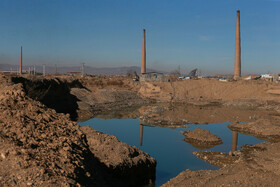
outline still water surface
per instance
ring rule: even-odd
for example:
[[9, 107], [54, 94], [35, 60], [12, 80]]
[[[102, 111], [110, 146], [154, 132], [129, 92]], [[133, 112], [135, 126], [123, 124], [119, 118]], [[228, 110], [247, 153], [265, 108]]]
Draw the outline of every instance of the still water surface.
[[[203, 128], [218, 136], [223, 140], [223, 144], [207, 149], [202, 150], [209, 150], [225, 152], [229, 152], [232, 148], [232, 131], [226, 127], [230, 123], [219, 123], [203, 125], [196, 125], [188, 124], [188, 128], [178, 128], [174, 129], [154, 126], [142, 126], [138, 119], [111, 119], [107, 120], [94, 118], [84, 122], [80, 122], [80, 126], [89, 126], [96, 130], [100, 131], [107, 134], [115, 135], [119, 140], [128, 144], [139, 148], [150, 155], [157, 160], [156, 177], [156, 186], [160, 186], [186, 169], [194, 170], [209, 169], [218, 169], [218, 167], [209, 164], [203, 160], [199, 159], [191, 153], [195, 151], [201, 151], [201, 149], [194, 148], [192, 145], [184, 141], [184, 137], [181, 133], [182, 131], [193, 130], [196, 128]], [[238, 149], [245, 144], [256, 144], [264, 141], [251, 136], [240, 134], [238, 134], [238, 138], [237, 149]]]

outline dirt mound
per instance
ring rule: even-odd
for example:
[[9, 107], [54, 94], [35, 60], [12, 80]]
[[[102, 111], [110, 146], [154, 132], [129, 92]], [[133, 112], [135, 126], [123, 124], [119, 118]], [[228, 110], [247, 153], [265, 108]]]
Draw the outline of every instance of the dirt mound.
[[223, 143], [221, 139], [217, 136], [213, 134], [209, 131], [204, 129], [197, 128], [193, 131], [190, 131], [190, 130], [182, 132], [182, 133], [185, 137], [185, 139], [184, 140], [192, 145], [197, 148], [202, 149], [210, 148]]
[[142, 184], [146, 184], [150, 183], [155, 180], [156, 166], [156, 160], [151, 157], [136, 147], [132, 147], [125, 143], [120, 142], [115, 136], [104, 134], [93, 129], [87, 126], [81, 128], [86, 135], [90, 149], [100, 162], [106, 166], [107, 171], [117, 178], [122, 181], [121, 183], [126, 186], [133, 186]]
[[1, 155], [0, 168], [1, 184], [22, 186], [29, 185], [44, 186], [49, 185], [82, 184], [87, 184], [90, 180], [86, 173], [92, 172], [86, 162], [89, 162], [88, 158], [92, 155], [88, 148], [86, 141], [85, 135], [79, 130], [79, 126], [75, 123], [71, 122], [68, 117], [62, 114], [57, 114], [54, 110], [46, 108], [44, 105], [27, 97], [21, 84], [14, 85], [2, 84], [0, 92], [0, 136], [2, 142], [0, 148]]

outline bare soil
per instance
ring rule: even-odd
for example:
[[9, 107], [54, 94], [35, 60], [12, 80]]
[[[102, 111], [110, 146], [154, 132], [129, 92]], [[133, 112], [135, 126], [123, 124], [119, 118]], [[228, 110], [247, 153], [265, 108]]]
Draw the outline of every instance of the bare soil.
[[[192, 123], [209, 123], [231, 121], [250, 121], [247, 125], [234, 123], [230, 128], [264, 138], [272, 142], [251, 146], [244, 146], [240, 154], [216, 153], [196, 153], [199, 157], [204, 158], [208, 161], [220, 166], [220, 170], [212, 171], [206, 170], [194, 171], [186, 170], [163, 186], [219, 186], [223, 185], [238, 186], [278, 186], [280, 182], [280, 147], [278, 131], [280, 104], [279, 85], [274, 83], [259, 81], [244, 81], [222, 82], [206, 79], [169, 82], [134, 82], [128, 78], [120, 76], [88, 77], [77, 79], [67, 76], [44, 78], [24, 77], [9, 77], [0, 75], [0, 168], [0, 184], [4, 186], [88, 186], [92, 185], [99, 186], [113, 185], [120, 186], [123, 180], [118, 181], [108, 170], [122, 166], [127, 169], [136, 168], [143, 160], [140, 155], [145, 156], [147, 165], [153, 166], [154, 162], [149, 156], [134, 148], [128, 148], [116, 140], [111, 145], [121, 145], [111, 151], [105, 146], [97, 146], [96, 141], [110, 143], [109, 139], [116, 139], [112, 137], [105, 138], [94, 132], [83, 131], [73, 120], [81, 118], [88, 118], [107, 111], [116, 111], [145, 104], [168, 102], [170, 106], [157, 109], [151, 109], [155, 106], [146, 106], [137, 108], [133, 114], [129, 113], [126, 115], [142, 115], [144, 119], [153, 123], [152, 119], [166, 123]], [[179, 103], [189, 104], [190, 108], [183, 106], [186, 110], [181, 112], [172, 107], [172, 103]], [[99, 137], [90, 143], [90, 138], [93, 134]], [[128, 157], [123, 159], [123, 150]], [[117, 161], [118, 159], [123, 160], [127, 165]], [[117, 152], [116, 157], [112, 156], [113, 152]], [[147, 181], [147, 178], [143, 177], [143, 181]], [[132, 162], [136, 166], [130, 166]], [[103, 153], [108, 152], [109, 156]]]
[[[91, 134], [87, 129], [86, 134], [76, 122], [71, 121], [69, 114], [58, 113], [54, 110], [28, 96], [34, 88], [42, 87], [42, 84], [35, 80], [35, 87], [31, 87], [27, 90], [23, 83], [15, 84], [13, 80], [8, 77], [2, 76], [0, 78], [0, 153], [0, 186], [133, 186], [138, 186], [151, 183], [155, 177], [155, 171], [156, 161], [147, 154], [135, 148], [120, 142], [114, 137], [97, 132]], [[43, 80], [43, 83], [47, 85], [46, 90], [51, 90], [51, 86], [58, 83], [51, 80]], [[40, 95], [44, 98], [48, 98], [48, 92], [43, 89]], [[105, 162], [106, 158], [106, 153], [105, 149], [110, 156], [109, 161]], [[99, 140], [99, 144], [91, 144], [93, 139]], [[134, 183], [133, 177], [138, 179]], [[129, 180], [123, 180], [128, 176]], [[49, 103], [49, 100], [42, 100]], [[40, 100], [41, 96], [36, 99]], [[32, 97], [36, 97], [35, 93]], [[108, 162], [113, 163], [108, 165]]]
[[237, 161], [240, 157], [241, 152], [235, 152], [235, 154], [224, 153], [216, 151], [200, 151], [198, 152], [193, 152], [193, 154], [197, 156], [199, 158], [204, 160], [213, 165], [219, 166], [221, 168], [226, 166], [230, 164], [232, 164]]
[[[134, 146], [132, 147], [125, 143], [119, 141], [115, 136], [111, 135], [104, 134], [93, 129], [88, 126], [84, 126], [86, 127], [81, 127], [82, 131], [86, 134], [90, 150], [101, 163], [104, 164], [104, 169], [114, 177], [113, 181], [120, 183], [122, 185], [130, 186], [134, 186], [138, 184], [151, 184], [155, 180], [156, 168], [156, 160], [146, 153], [142, 151], [138, 148]], [[104, 180], [106, 179], [103, 175]]]
[[213, 134], [209, 131], [204, 129], [196, 128], [196, 129], [192, 131], [188, 130], [181, 133], [185, 136], [185, 138], [184, 140], [192, 145], [197, 148], [202, 149], [210, 148], [223, 143], [221, 139], [217, 136]]

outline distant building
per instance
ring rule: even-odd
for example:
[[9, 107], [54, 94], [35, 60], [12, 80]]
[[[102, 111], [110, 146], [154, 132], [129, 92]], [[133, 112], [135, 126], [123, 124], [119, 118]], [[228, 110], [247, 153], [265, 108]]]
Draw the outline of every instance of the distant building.
[[270, 74], [261, 74], [261, 78], [265, 79], [268, 78], [272, 78], [272, 75]]
[[167, 76], [161, 73], [151, 72], [149, 73], [144, 73], [140, 75], [140, 81], [154, 81], [163, 82], [167, 82], [169, 81]]
[[244, 80], [257, 80], [261, 78], [261, 75], [246, 75], [241, 78]]
[[81, 72], [67, 72], [68, 75], [75, 76], [81, 76]]

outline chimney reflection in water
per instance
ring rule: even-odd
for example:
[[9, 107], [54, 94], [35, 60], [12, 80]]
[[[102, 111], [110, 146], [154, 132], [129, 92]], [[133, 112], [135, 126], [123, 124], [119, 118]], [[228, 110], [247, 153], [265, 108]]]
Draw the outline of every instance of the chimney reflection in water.
[[140, 124], [140, 146], [142, 146], [143, 140], [143, 126], [144, 125]]
[[232, 152], [237, 151], [238, 136], [238, 132], [236, 131], [232, 131]]

